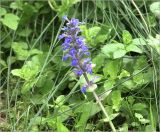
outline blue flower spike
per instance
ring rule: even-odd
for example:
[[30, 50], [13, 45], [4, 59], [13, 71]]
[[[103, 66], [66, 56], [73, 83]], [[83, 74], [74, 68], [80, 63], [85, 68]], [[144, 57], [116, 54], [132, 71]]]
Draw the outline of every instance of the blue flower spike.
[[[65, 61], [69, 59], [71, 60], [71, 66], [75, 67], [74, 68], [74, 72], [77, 76], [81, 76], [83, 74], [87, 74], [85, 73], [92, 74], [92, 71], [93, 65], [89, 57], [90, 55], [88, 48], [83, 37], [79, 35], [81, 32], [80, 28], [79, 27], [82, 23], [77, 19], [73, 18], [69, 20], [66, 15], [65, 17], [64, 15], [63, 20], [67, 20], [66, 26], [65, 26], [62, 28], [63, 32], [58, 38], [60, 39], [58, 40], [63, 40], [62, 48], [64, 52], [64, 55], [62, 60]], [[82, 87], [81, 92], [84, 93], [85, 93], [88, 86], [86, 86], [86, 85]]]

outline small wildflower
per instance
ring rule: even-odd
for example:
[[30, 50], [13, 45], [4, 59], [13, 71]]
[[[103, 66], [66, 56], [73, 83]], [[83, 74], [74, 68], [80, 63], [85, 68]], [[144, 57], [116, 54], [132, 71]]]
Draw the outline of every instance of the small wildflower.
[[[63, 19], [63, 20], [67, 20], [66, 26], [61, 29], [65, 32], [62, 34], [58, 36], [59, 40], [63, 39], [64, 41], [63, 45], [62, 43], [62, 48], [64, 52], [64, 55], [62, 60], [65, 61], [69, 58], [71, 59], [71, 66], [75, 67], [74, 70], [73, 70], [76, 75], [80, 76], [85, 73], [93, 74], [92, 73], [92, 63], [88, 56], [90, 56], [87, 45], [86, 46], [85, 39], [83, 37], [79, 36], [80, 31], [81, 33], [79, 26], [82, 23], [77, 19], [73, 18], [70, 20], [66, 17], [68, 16], [64, 16]], [[87, 86], [83, 86], [81, 90], [82, 92], [86, 92], [86, 90]]]
[[87, 89], [87, 86], [82, 86], [81, 91], [83, 93], [85, 93]]

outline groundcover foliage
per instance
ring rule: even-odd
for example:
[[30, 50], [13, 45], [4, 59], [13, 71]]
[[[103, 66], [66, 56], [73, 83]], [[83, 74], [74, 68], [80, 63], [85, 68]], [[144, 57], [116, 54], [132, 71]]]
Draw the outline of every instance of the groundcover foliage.
[[[158, 131], [160, 127], [159, 123], [160, 106], [159, 102], [160, 94], [160, 28], [160, 2], [156, 1], [142, 0], [132, 1], [134, 0], [81, 0], [56, 0], [30, 1], [18, 0], [10, 1], [2, 0], [0, 8], [0, 24], [1, 28], [0, 41], [0, 130], [5, 131], [31, 131], [35, 132], [42, 131], [56, 131], [60, 132], [77, 131], [112, 131], [108, 121], [112, 121], [117, 131], [125, 132], [130, 131], [140, 131], [151, 132]], [[78, 19], [83, 23], [80, 26], [81, 34], [85, 39], [88, 48], [91, 53], [91, 62], [95, 64], [92, 75], [88, 75], [88, 79], [94, 79], [97, 85], [95, 91], [99, 97], [109, 116], [109, 119], [106, 118], [91, 92], [82, 93], [80, 89], [85, 81], [83, 76], [79, 77], [75, 75], [69, 61], [65, 62], [61, 60], [64, 55], [61, 46], [63, 42], [58, 39], [62, 28], [66, 23], [61, 17], [66, 16], [70, 19], [74, 18]]]

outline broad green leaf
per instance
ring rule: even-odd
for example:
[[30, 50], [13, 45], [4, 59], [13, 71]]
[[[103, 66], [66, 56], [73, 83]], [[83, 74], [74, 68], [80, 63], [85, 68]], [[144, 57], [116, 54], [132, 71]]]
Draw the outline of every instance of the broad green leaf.
[[127, 71], [123, 69], [122, 70], [119, 76], [117, 77], [120, 79], [124, 77], [129, 77], [130, 75], [131, 74]]
[[148, 45], [150, 45], [153, 49], [154, 47], [154, 50], [158, 52], [159, 55], [160, 53], [160, 34], [159, 36], [157, 33], [156, 38], [153, 38], [151, 35], [150, 38], [146, 41], [148, 41]]
[[139, 45], [140, 46], [146, 45], [146, 41], [144, 39], [140, 38], [137, 38], [133, 39], [131, 44], [135, 45]]
[[113, 53], [113, 59], [121, 58], [122, 57], [126, 54], [126, 50], [120, 49], [116, 51]]
[[86, 124], [88, 119], [92, 116], [96, 114], [96, 113], [100, 111], [100, 110], [99, 106], [95, 103], [91, 102], [88, 102], [84, 104], [79, 107], [75, 110], [75, 113], [82, 113], [80, 119], [77, 124], [76, 127], [78, 132], [79, 131], [84, 131], [85, 129]]
[[11, 46], [13, 50], [16, 54], [17, 59], [20, 60], [24, 60], [29, 56], [29, 52], [28, 49], [27, 51], [28, 47], [27, 43], [23, 42], [13, 42], [11, 45]]
[[147, 108], [146, 104], [142, 103], [137, 103], [133, 105], [132, 109], [138, 111], [142, 110], [146, 108]]
[[4, 67], [8, 66], [7, 65], [5, 61], [0, 58], [0, 67], [2, 65]]
[[132, 90], [135, 88], [136, 88], [136, 82], [135, 84], [133, 80], [128, 80], [124, 82], [123, 81], [123, 85], [122, 83], [123, 87], [127, 87], [125, 88]]
[[10, 4], [10, 8], [15, 9], [17, 9], [22, 10], [23, 8], [23, 1], [19, 0], [17, 0], [15, 1]]
[[135, 101], [135, 100], [132, 96], [128, 96], [127, 99], [130, 104], [133, 105], [133, 104]]
[[40, 51], [36, 49], [28, 50], [28, 44], [24, 42], [13, 42], [11, 45], [11, 46], [13, 50], [16, 54], [17, 59], [20, 60], [24, 60], [28, 57], [32, 55], [41, 54], [42, 54], [42, 51]]
[[70, 108], [70, 107], [66, 105], [63, 105], [58, 108], [59, 109], [58, 112], [58, 117], [57, 118], [61, 119], [62, 123], [63, 122], [69, 118], [72, 114], [72, 108]]
[[60, 119], [57, 119], [56, 125], [57, 127], [57, 131], [60, 132], [69, 132], [68, 128], [65, 126], [63, 124]]
[[121, 96], [121, 91], [117, 90], [115, 91], [113, 91], [112, 94], [112, 100], [113, 106], [112, 106], [114, 110], [115, 108], [115, 111], [119, 111], [121, 104], [122, 99]]
[[24, 94], [30, 90], [32, 87], [33, 89], [34, 84], [35, 86], [36, 80], [37, 79], [31, 79], [33, 80], [26, 81], [23, 85], [21, 89], [21, 93]]
[[94, 57], [92, 61], [94, 65], [95, 64], [97, 65], [93, 68], [93, 72], [97, 72], [100, 71], [101, 68], [104, 64], [105, 58], [103, 54], [98, 54], [98, 55]]
[[50, 90], [54, 88], [54, 80], [53, 82], [52, 78], [49, 78], [51, 77], [47, 74], [46, 74], [42, 76], [41, 76], [36, 84], [36, 86], [39, 88], [37, 90], [42, 94], [44, 95], [50, 92]]
[[64, 105], [63, 104], [65, 100], [65, 96], [63, 95], [59, 95], [61, 96], [58, 96], [56, 100], [55, 101], [55, 102], [57, 105], [58, 106]]
[[70, 5], [73, 5], [77, 3], [78, 2], [80, 2], [80, 0], [69, 0]]
[[143, 115], [139, 114], [140, 113], [135, 113], [135, 117], [139, 119], [138, 120], [142, 123], [140, 124], [145, 124], [151, 122], [149, 120], [144, 118]]
[[0, 7], [0, 16], [2, 16], [6, 14], [7, 12], [5, 8]]
[[142, 49], [136, 45], [130, 44], [126, 47], [127, 52], [131, 52], [132, 50], [132, 52], [141, 53], [139, 54], [143, 53]]
[[[26, 80], [27, 82], [34, 81], [34, 79], [39, 72], [40, 72], [40, 68], [41, 68], [43, 64], [41, 63], [40, 58], [37, 54], [36, 56], [33, 56], [31, 61], [26, 61], [26, 62], [21, 69], [13, 69], [11, 72], [12, 74]], [[28, 83], [25, 85], [29, 85]], [[41, 58], [42, 60], [42, 57]]]
[[93, 39], [97, 45], [97, 43], [103, 43], [105, 43], [103, 42], [107, 39], [108, 35], [106, 34], [102, 35], [104, 34], [101, 34], [97, 35], [95, 39]]
[[115, 113], [110, 115], [109, 114], [109, 119], [107, 118], [103, 119], [104, 122], [110, 122], [108, 121], [112, 120], [119, 115], [119, 113]]
[[103, 71], [105, 77], [109, 77], [111, 79], [116, 79], [119, 71], [120, 71], [120, 60], [109, 60], [111, 61], [107, 62], [108, 63], [104, 66]]
[[133, 73], [133, 75], [135, 75], [133, 78], [133, 80], [136, 84], [141, 86], [148, 83], [152, 81], [153, 75], [153, 70], [154, 69], [150, 68], [145, 72], [141, 72], [141, 70], [135, 70]]
[[156, 132], [156, 131], [153, 127], [152, 125], [147, 125], [145, 128], [145, 132]]
[[106, 57], [113, 58], [120, 58], [124, 56], [126, 54], [125, 47], [123, 44], [119, 43], [114, 43], [116, 44], [107, 44], [104, 46], [103, 46], [101, 50], [103, 54], [104, 53], [106, 56]]
[[47, 118], [38, 116], [35, 117], [31, 119], [29, 124], [32, 125], [43, 125], [47, 122]]
[[126, 44], [128, 44], [132, 42], [132, 36], [127, 30], [123, 30], [123, 34], [122, 35], [123, 39], [123, 43]]
[[150, 6], [150, 8], [151, 12], [155, 14], [155, 16], [156, 16], [160, 18], [160, 2], [153, 2]]
[[119, 127], [119, 132], [128, 132], [128, 127], [129, 127], [127, 123], [125, 123], [121, 126], [123, 127]]
[[20, 31], [17, 33], [18, 35], [23, 37], [27, 37], [31, 34], [32, 30], [28, 28], [27, 29]]
[[100, 27], [96, 26], [93, 27], [88, 29], [89, 33], [88, 35], [92, 38], [96, 36], [99, 32], [101, 29]]
[[142, 55], [143, 56], [140, 56], [135, 60], [136, 62], [135, 61], [133, 66], [134, 70], [142, 70], [144, 67], [148, 65], [146, 56]]
[[21, 74], [21, 70], [19, 69], [15, 69], [10, 72], [15, 76], [19, 76], [20, 78]]
[[44, 104], [47, 99], [47, 98], [43, 96], [40, 94], [33, 94], [35, 95], [31, 96], [30, 101], [35, 105], [40, 104]]
[[19, 21], [19, 17], [13, 14], [9, 13], [5, 14], [3, 19], [1, 20], [3, 24], [11, 29], [16, 30], [18, 26]]
[[109, 90], [110, 89], [114, 86], [115, 82], [114, 80], [109, 80], [105, 81], [105, 82], [103, 86], [105, 90]]
[[101, 9], [103, 10], [106, 9], [107, 5], [106, 1], [102, 1], [104, 0], [100, 1], [102, 0], [98, 1], [100, 0], [96, 1], [94, 2], [96, 2], [96, 6]]

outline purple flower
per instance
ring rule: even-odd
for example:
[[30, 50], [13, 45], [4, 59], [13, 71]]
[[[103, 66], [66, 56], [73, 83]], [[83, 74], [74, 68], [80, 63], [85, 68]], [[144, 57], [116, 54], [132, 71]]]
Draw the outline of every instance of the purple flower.
[[62, 34], [58, 36], [59, 41], [60, 40], [64, 38], [65, 36], [66, 35]]
[[81, 69], [77, 69], [73, 71], [75, 72], [75, 74], [79, 76], [80, 76], [84, 73]]
[[79, 20], [74, 18], [72, 18], [70, 22], [70, 24], [73, 28], [74, 27], [78, 26], [79, 22]]
[[68, 43], [64, 43], [63, 42], [62, 47], [64, 51], [70, 48], [70, 44]]
[[83, 93], [85, 93], [86, 92], [87, 86], [82, 86], [81, 91]]
[[70, 57], [68, 54], [67, 54], [63, 56], [62, 60], [65, 61]]
[[92, 64], [87, 64], [85, 68], [87, 73], [92, 74]]
[[[69, 58], [71, 58], [71, 66], [75, 67], [74, 72], [76, 75], [80, 76], [85, 73], [93, 74], [92, 73], [92, 63], [90, 59], [88, 57], [90, 54], [88, 50], [88, 48], [83, 37], [79, 36], [80, 31], [81, 33], [79, 26], [81, 24], [78, 19], [73, 18], [70, 20], [65, 16], [62, 18], [65, 20], [67, 20], [67, 24], [62, 29], [64, 33], [58, 36], [60, 37], [57, 38], [65, 40], [64, 41], [64, 44], [63, 42], [62, 46], [64, 53], [63, 59], [64, 61], [68, 59]], [[87, 91], [86, 90], [87, 86], [83, 86], [81, 90], [83, 93]]]
[[72, 41], [72, 37], [65, 37], [65, 43], [71, 43]]
[[75, 58], [77, 50], [75, 48], [71, 48], [69, 51], [69, 54], [73, 57], [71, 58]]
[[77, 39], [76, 37], [76, 43], [79, 45], [77, 46], [81, 46], [84, 45], [84, 41], [83, 38], [78, 37]]
[[61, 18], [64, 20], [68, 20], [67, 16], [66, 15]]
[[77, 59], [73, 59], [71, 65], [72, 66], [78, 66], [78, 60]]

